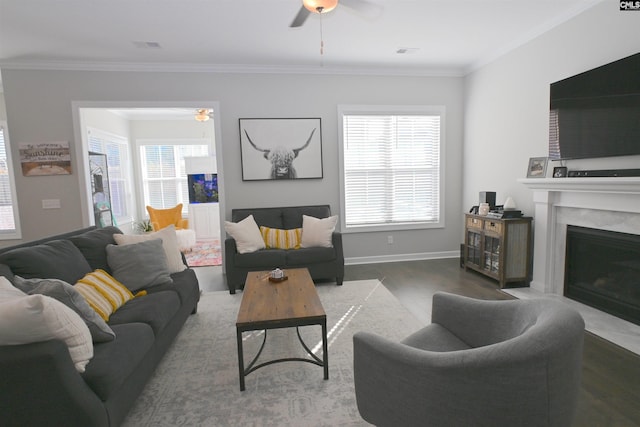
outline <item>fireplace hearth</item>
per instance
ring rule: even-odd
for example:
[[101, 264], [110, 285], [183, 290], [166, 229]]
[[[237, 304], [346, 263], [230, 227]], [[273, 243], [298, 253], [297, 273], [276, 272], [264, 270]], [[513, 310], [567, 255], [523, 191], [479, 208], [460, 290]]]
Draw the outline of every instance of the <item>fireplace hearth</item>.
[[567, 225], [565, 268], [565, 281], [564, 292], [565, 296], [634, 323], [640, 326], [640, 235]]

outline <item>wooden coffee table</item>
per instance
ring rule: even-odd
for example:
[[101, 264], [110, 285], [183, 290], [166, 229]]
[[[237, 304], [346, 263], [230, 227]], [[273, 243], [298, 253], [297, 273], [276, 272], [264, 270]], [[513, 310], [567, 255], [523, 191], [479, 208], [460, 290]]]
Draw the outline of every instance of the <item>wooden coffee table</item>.
[[[324, 379], [328, 380], [328, 352], [326, 314], [322, 306], [315, 287], [308, 270], [305, 268], [284, 270], [289, 279], [276, 283], [269, 281], [269, 271], [255, 272], [248, 272], [236, 324], [240, 386], [241, 391], [245, 390], [245, 377], [252, 372], [262, 367], [275, 363], [291, 361], [301, 361], [315, 364], [324, 368]], [[294, 357], [272, 360], [255, 365], [264, 347], [268, 329], [296, 327], [298, 338], [311, 359]], [[242, 335], [244, 331], [264, 330], [264, 339], [258, 352], [246, 369], [244, 366], [243, 342]], [[323, 355], [322, 360], [314, 354], [303, 341], [299, 331], [299, 326], [320, 325], [322, 329]]]

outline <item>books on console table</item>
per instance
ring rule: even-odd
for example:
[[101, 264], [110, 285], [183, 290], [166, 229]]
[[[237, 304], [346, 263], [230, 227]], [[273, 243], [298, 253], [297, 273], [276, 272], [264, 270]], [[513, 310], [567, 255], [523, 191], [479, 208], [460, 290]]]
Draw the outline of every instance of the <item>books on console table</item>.
[[519, 218], [523, 216], [521, 211], [519, 210], [493, 210], [489, 212], [488, 212], [486, 216], [490, 218], [506, 219], [511, 218]]

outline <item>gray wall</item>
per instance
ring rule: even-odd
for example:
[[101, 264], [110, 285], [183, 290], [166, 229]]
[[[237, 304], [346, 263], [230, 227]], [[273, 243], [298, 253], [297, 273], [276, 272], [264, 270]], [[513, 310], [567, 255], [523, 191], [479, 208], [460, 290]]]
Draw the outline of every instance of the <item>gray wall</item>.
[[[8, 122], [15, 162], [19, 164], [17, 145], [21, 140], [30, 142], [69, 140], [75, 155], [72, 102], [148, 102], [178, 103], [219, 101], [220, 136], [218, 157], [222, 158], [224, 179], [224, 210], [228, 219], [231, 208], [329, 203], [336, 214], [340, 211], [339, 200], [337, 105], [342, 104], [413, 105], [442, 105], [446, 106], [445, 189], [445, 229], [439, 229], [386, 233], [357, 233], [344, 236], [345, 255], [352, 260], [364, 261], [445, 256], [457, 253], [462, 228], [461, 179], [463, 111], [463, 78], [449, 77], [351, 76], [343, 75], [247, 74], [71, 71], [2, 69], [2, 79], [5, 93]], [[238, 119], [254, 117], [321, 117], [322, 123], [324, 179], [319, 180], [242, 182], [240, 166]], [[72, 176], [32, 177], [15, 176], [23, 229], [23, 238], [27, 240], [83, 227], [80, 193], [81, 180], [75, 171]], [[57, 198], [61, 200], [62, 209], [42, 210], [41, 199]], [[394, 244], [387, 245], [388, 234], [394, 234]], [[34, 105], [42, 113], [34, 120]], [[74, 171], [78, 170], [77, 159], [73, 156]]]
[[[507, 196], [513, 197], [519, 208], [527, 215], [533, 215], [532, 191], [516, 180], [526, 177], [529, 157], [543, 157], [548, 155], [548, 129], [549, 85], [554, 82], [607, 63], [640, 52], [640, 17], [638, 13], [619, 11], [618, 1], [605, 1], [471, 74], [466, 77], [465, 100], [463, 206], [468, 207], [478, 203], [478, 191], [496, 191], [498, 202], [503, 202]], [[639, 168], [640, 156], [629, 157], [569, 161], [564, 165], [577, 169]], [[549, 162], [547, 173], [549, 177], [554, 166], [560, 166], [559, 162]]]

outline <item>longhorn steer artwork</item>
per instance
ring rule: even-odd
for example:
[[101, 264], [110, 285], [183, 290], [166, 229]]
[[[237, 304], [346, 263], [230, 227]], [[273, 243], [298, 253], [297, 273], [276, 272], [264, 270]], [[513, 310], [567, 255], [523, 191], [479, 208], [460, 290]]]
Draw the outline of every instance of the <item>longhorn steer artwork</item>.
[[298, 148], [289, 148], [282, 146], [276, 146], [273, 148], [264, 148], [260, 147], [253, 142], [246, 129], [244, 131], [248, 141], [255, 150], [262, 152], [265, 159], [271, 163], [270, 179], [294, 179], [298, 177], [295, 167], [293, 166], [293, 162], [298, 156], [301, 151], [308, 147], [317, 128], [314, 128], [306, 142]]

